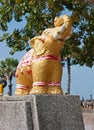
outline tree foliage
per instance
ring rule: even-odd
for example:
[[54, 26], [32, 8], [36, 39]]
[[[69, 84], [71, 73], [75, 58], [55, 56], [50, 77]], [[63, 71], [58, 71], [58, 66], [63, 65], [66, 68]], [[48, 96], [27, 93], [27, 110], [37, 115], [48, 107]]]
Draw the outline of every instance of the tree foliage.
[[13, 76], [18, 63], [18, 60], [16, 59], [11, 58], [7, 58], [3, 61], [0, 61], [0, 76], [5, 75], [9, 75], [10, 77], [11, 73]]
[[[73, 34], [71, 38], [65, 43], [64, 48], [61, 52], [62, 61], [66, 56], [70, 55], [72, 58], [71, 62], [73, 63], [71, 64], [78, 64], [82, 65], [86, 64], [87, 66], [92, 67], [94, 63], [94, 17], [93, 19], [94, 11], [94, 4], [92, 1], [86, 0], [58, 0], [9, 0], [2, 0], [2, 2], [0, 2], [0, 29], [3, 33], [3, 34], [0, 39], [0, 41], [6, 40], [7, 46], [11, 48], [11, 54], [13, 54], [17, 51], [21, 51], [25, 49], [28, 50], [29, 48], [29, 40], [36, 35], [39, 35], [45, 29], [53, 26], [53, 21], [56, 15], [58, 16], [62, 14], [63, 13], [67, 13], [68, 11], [71, 16], [73, 21]], [[11, 22], [12, 20], [23, 24], [23, 20], [25, 24], [25, 25], [20, 28], [15, 27], [13, 32], [11, 33], [8, 32], [8, 28], [9, 24], [9, 22], [11, 27]]]
[[14, 74], [15, 76], [15, 71], [18, 64], [18, 60], [16, 59], [11, 58], [7, 58], [3, 61], [0, 61], [0, 78], [5, 77], [7, 81], [7, 84], [9, 88], [9, 95], [12, 95], [12, 81]]
[[68, 56], [71, 56], [72, 57], [71, 62], [71, 64], [77, 64], [84, 65], [84, 64], [89, 67], [92, 67], [94, 64], [94, 20], [93, 16], [94, 10], [94, 3], [87, 0], [86, 2], [86, 0], [83, 2], [82, 0], [80, 1], [76, 1], [73, 3], [73, 7], [71, 7], [72, 11], [73, 26], [74, 32], [73, 30], [73, 35], [70, 40], [67, 41], [62, 52], [61, 51], [62, 56], [62, 60], [63, 59]]

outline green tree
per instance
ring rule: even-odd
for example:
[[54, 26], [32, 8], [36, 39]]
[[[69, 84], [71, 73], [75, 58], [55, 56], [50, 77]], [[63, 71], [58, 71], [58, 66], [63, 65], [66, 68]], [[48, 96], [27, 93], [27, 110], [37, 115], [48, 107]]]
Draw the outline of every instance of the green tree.
[[12, 95], [12, 80], [14, 75], [15, 77], [15, 72], [18, 62], [18, 60], [16, 59], [11, 58], [7, 58], [3, 61], [0, 61], [0, 77], [3, 78], [1, 77], [6, 77], [7, 81], [7, 84], [9, 88], [9, 95]]
[[[94, 3], [88, 0], [78, 0], [71, 0], [73, 1], [67, 0], [40, 0], [2, 0], [0, 3], [0, 30], [3, 31], [3, 35], [1, 36], [0, 40], [6, 40], [7, 46], [11, 48], [11, 54], [15, 53], [17, 51], [21, 51], [25, 49], [28, 50], [29, 48], [29, 41], [32, 37], [41, 33], [45, 28], [52, 27], [53, 25], [53, 21], [56, 15], [61, 15], [63, 11], [64, 12], [70, 12], [73, 22], [73, 34], [71, 39], [66, 42], [63, 51], [65, 53], [61, 53], [63, 54], [62, 59], [67, 55], [71, 55], [74, 60], [72, 60], [74, 64], [78, 64], [82, 65], [86, 64], [87, 66], [92, 67], [94, 62], [94, 47], [93, 43], [94, 39], [94, 20], [93, 16], [94, 12]], [[19, 23], [23, 21], [25, 21], [25, 26], [23, 26], [19, 29], [20, 28], [15, 27], [13, 32], [12, 33], [8, 33], [8, 26], [9, 24], [13, 19]]]
[[70, 66], [74, 64], [80, 64], [81, 66], [85, 65], [89, 67], [92, 67], [94, 64], [94, 20], [93, 16], [94, 10], [94, 2], [87, 1], [89, 0], [83, 2], [82, 0], [81, 1], [79, 0], [80, 1], [75, 1], [73, 4], [74, 7], [72, 9], [73, 28], [74, 29], [73, 34], [73, 35], [70, 40], [69, 40], [65, 43], [64, 48], [61, 52], [62, 61], [64, 59], [66, 59], [68, 71], [68, 80], [67, 93], [70, 94], [70, 92], [71, 84], [70, 86], [71, 80], [71, 71]]

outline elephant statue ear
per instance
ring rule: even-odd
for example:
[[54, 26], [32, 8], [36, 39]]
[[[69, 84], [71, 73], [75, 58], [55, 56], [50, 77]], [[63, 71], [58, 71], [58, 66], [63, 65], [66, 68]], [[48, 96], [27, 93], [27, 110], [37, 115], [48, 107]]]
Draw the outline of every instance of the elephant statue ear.
[[44, 54], [46, 50], [43, 42], [42, 41], [40, 36], [37, 36], [33, 38], [30, 40], [30, 43], [33, 49], [34, 49], [34, 53], [38, 56]]

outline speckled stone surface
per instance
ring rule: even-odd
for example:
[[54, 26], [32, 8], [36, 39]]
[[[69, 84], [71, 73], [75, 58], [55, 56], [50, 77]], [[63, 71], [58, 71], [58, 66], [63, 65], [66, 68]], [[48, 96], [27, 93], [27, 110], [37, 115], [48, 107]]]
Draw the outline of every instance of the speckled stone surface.
[[21, 101], [16, 102], [10, 101], [6, 102], [0, 102], [0, 130], [32, 130], [32, 120], [31, 116], [32, 118], [31, 112], [30, 110], [31, 106], [29, 102]]
[[84, 126], [81, 108], [80, 107], [80, 100], [79, 96], [71, 96], [53, 95], [31, 95], [27, 96], [17, 96], [7, 97], [9, 96], [0, 97], [0, 130], [84, 130]]

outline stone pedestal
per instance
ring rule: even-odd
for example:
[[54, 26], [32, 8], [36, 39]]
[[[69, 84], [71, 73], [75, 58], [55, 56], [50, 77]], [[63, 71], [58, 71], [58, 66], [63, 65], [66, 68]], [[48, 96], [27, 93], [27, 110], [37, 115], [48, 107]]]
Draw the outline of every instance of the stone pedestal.
[[31, 95], [27, 96], [19, 96], [7, 97], [9, 96], [0, 97], [0, 130], [84, 130], [84, 126], [81, 108], [80, 107], [80, 101], [79, 96], [71, 96], [53, 95]]

